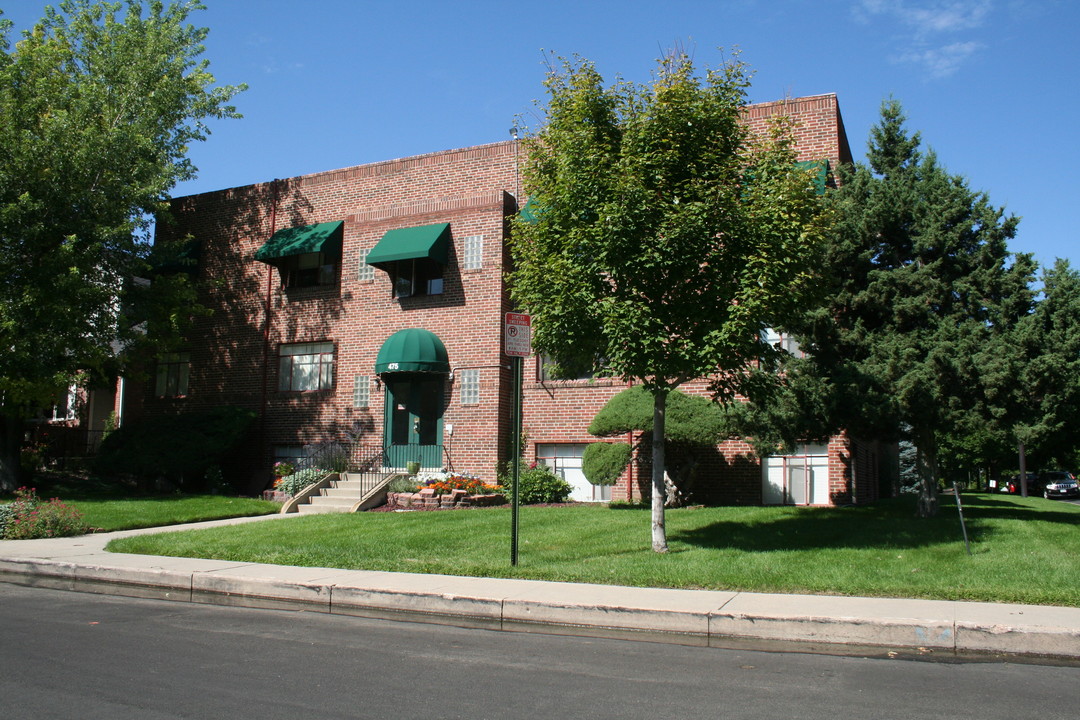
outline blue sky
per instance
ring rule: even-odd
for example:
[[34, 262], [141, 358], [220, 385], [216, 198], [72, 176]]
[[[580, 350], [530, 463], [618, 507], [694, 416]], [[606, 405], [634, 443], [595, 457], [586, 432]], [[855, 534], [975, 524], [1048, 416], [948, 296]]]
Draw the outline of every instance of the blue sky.
[[[209, 9], [195, 14], [194, 22], [211, 28], [205, 56], [220, 83], [247, 83], [251, 88], [236, 99], [245, 119], [215, 123], [209, 141], [191, 148], [200, 178], [177, 187], [175, 194], [182, 195], [506, 139], [516, 117], [535, 118], [533, 101], [543, 97], [544, 51], [589, 58], [608, 79], [646, 80], [663, 49], [681, 45], [701, 64], [718, 65], [734, 47], [755, 72], [751, 102], [836, 92], [854, 155], [862, 160], [870, 127], [876, 122], [882, 100], [892, 95], [903, 104], [910, 125], [948, 168], [1022, 220], [1012, 250], [1032, 253], [1043, 266], [1062, 256], [1080, 268], [1073, 215], [1080, 200], [1080, 147], [1074, 127], [1080, 114], [1080, 51], [1074, 35], [1080, 27], [1080, 4], [1072, 0], [876, 0], [550, 1], [545, 2], [326, 0], [204, 0]], [[38, 18], [45, 3], [37, 0], [0, 0], [4, 14], [22, 30]]]

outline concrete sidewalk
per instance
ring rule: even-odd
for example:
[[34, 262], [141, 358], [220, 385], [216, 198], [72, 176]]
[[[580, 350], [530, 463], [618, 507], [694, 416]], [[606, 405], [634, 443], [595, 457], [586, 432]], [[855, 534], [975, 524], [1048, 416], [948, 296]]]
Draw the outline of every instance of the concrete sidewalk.
[[47, 540], [0, 541], [0, 581], [22, 585], [178, 601], [319, 612], [512, 631], [638, 639], [691, 645], [854, 654], [997, 658], [1029, 657], [1080, 663], [1080, 608], [1047, 607], [964, 602], [638, 588], [538, 581], [296, 567], [250, 563], [110, 553], [103, 549], [111, 539], [138, 534], [262, 521], [289, 521], [287, 517], [268, 516]]

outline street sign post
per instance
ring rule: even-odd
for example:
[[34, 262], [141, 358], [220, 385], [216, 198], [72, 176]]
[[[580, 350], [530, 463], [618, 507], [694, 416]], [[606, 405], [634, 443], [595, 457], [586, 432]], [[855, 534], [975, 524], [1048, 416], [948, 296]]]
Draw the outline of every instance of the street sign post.
[[513, 375], [512, 432], [512, 495], [511, 532], [511, 564], [515, 567], [518, 563], [518, 544], [519, 528], [518, 523], [522, 422], [523, 359], [531, 353], [531, 315], [516, 313], [506, 313], [504, 323], [504, 353], [512, 359]]
[[531, 316], [527, 314], [515, 313], [506, 313], [504, 324], [504, 353], [511, 357], [527, 357], [531, 352]]

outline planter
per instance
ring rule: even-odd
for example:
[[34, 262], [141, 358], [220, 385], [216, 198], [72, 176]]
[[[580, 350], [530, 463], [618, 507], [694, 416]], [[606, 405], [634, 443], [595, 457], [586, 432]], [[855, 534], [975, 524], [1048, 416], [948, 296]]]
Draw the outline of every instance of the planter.
[[269, 501], [284, 503], [288, 501], [292, 496], [289, 494], [281, 491], [273, 490], [265, 490], [262, 494], [262, 499]]
[[469, 495], [462, 491], [453, 491], [449, 494], [437, 495], [431, 490], [424, 490], [414, 493], [388, 493], [386, 504], [392, 507], [407, 509], [453, 509], [469, 507], [484, 507], [502, 505], [506, 503], [506, 497], [501, 494]]

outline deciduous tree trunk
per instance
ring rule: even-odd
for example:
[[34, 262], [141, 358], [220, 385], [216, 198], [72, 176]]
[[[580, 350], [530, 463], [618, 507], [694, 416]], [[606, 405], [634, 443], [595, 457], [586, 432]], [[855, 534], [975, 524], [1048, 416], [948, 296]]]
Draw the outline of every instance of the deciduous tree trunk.
[[651, 506], [652, 548], [655, 552], [662, 553], [668, 552], [665, 523], [665, 504], [666, 496], [665, 473], [665, 429], [667, 389], [655, 389], [653, 393], [654, 399], [652, 452], [652, 491]]

